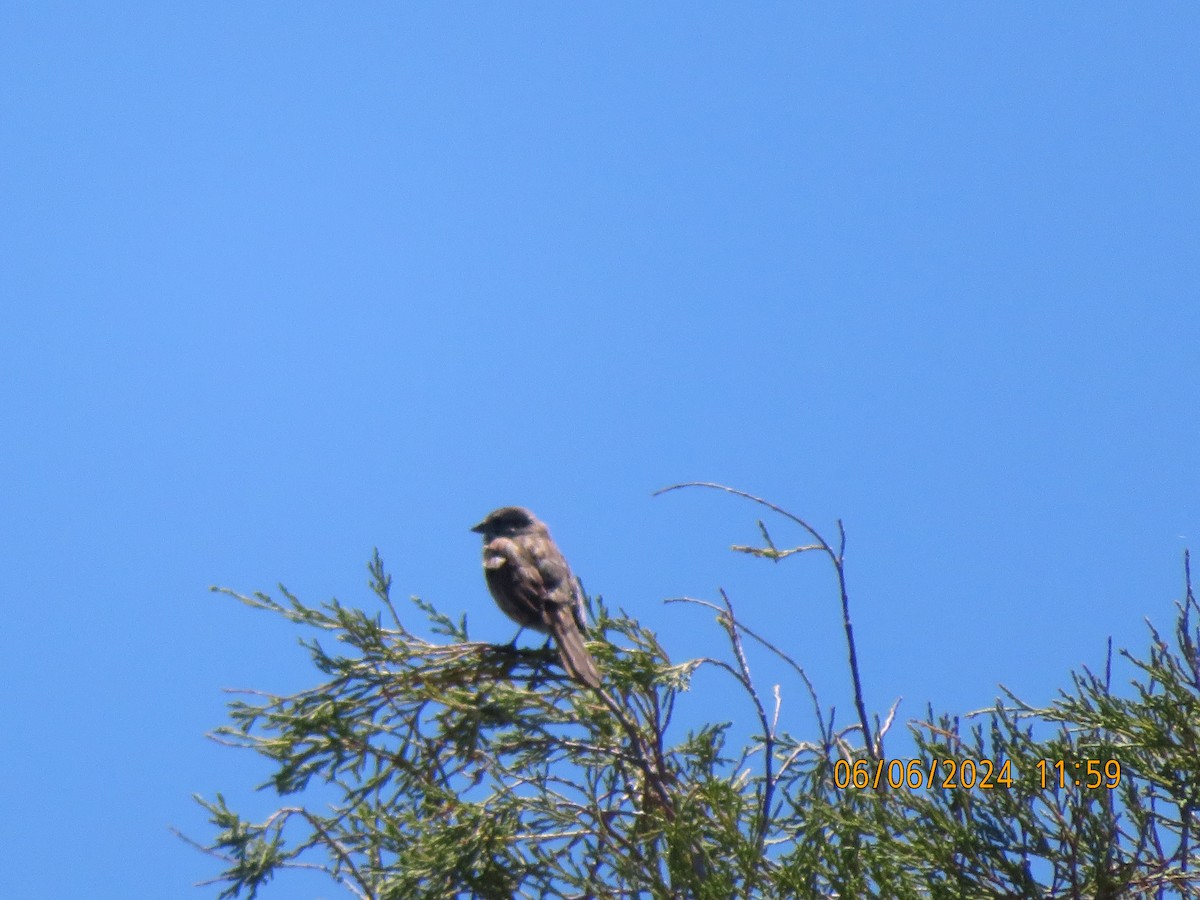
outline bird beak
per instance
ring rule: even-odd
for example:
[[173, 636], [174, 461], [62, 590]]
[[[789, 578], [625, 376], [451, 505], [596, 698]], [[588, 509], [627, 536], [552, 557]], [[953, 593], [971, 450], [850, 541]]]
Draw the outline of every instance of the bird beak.
[[470, 531], [482, 534], [485, 529], [485, 523], [481, 522], [470, 528]]

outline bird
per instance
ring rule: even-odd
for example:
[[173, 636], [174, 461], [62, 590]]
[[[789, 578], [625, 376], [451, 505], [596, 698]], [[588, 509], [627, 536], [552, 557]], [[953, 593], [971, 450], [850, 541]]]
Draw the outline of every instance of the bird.
[[489, 591], [500, 609], [523, 628], [530, 628], [553, 637], [564, 669], [574, 680], [594, 689], [600, 688], [601, 680], [594, 660], [582, 642], [585, 624], [581, 590], [565, 558], [551, 537], [547, 526], [526, 508], [510, 506], [496, 509], [470, 529], [483, 537], [483, 570]]

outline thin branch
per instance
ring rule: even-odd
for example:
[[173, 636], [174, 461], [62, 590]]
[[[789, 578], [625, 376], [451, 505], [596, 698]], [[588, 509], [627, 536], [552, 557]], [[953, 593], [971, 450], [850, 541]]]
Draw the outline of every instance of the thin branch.
[[[844, 630], [848, 652], [848, 661], [852, 679], [854, 698], [867, 754], [873, 760], [878, 759], [883, 749], [875, 745], [866, 707], [850, 612], [844, 564], [846, 537], [844, 525], [840, 518], [837, 522], [839, 538], [838, 551], [834, 550], [822, 535], [805, 520], [764, 499], [743, 491], [713, 482], [686, 482], [669, 486], [654, 492], [653, 497], [687, 487], [705, 487], [726, 492], [766, 507], [798, 525], [817, 542], [816, 548], [797, 548], [802, 549], [818, 549], [828, 557], [835, 570], [839, 590]], [[772, 555], [778, 559], [781, 551], [776, 550], [772, 544], [764, 555]]]
[[770, 819], [769, 812], [774, 793], [774, 753], [775, 737], [762, 702], [754, 685], [740, 637], [733, 605], [723, 588], [720, 593], [725, 606], [721, 624], [725, 627], [740, 670], [740, 681], [751, 698], [763, 732], [763, 793], [760, 806], [760, 818], [754, 842], [761, 851]]

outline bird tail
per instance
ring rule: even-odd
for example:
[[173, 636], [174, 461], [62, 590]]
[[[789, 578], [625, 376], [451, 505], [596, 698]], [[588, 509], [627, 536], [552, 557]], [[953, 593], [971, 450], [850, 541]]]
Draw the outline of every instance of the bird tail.
[[559, 605], [554, 612], [552, 630], [563, 666], [569, 675], [577, 681], [597, 690], [601, 684], [600, 676], [594, 660], [584, 645], [581, 632], [575, 621], [572, 610]]

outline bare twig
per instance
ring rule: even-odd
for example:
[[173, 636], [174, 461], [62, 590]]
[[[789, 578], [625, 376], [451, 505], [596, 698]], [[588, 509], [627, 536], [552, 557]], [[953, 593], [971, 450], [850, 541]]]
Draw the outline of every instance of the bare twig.
[[[756, 554], [778, 560], [789, 554], [809, 550], [818, 550], [827, 556], [834, 568], [839, 588], [844, 631], [848, 650], [848, 661], [852, 679], [855, 703], [867, 753], [872, 760], [880, 757], [883, 748], [876, 746], [866, 708], [850, 612], [844, 564], [846, 535], [842, 519], [837, 521], [839, 539], [836, 551], [816, 529], [803, 519], [764, 499], [740, 490], [713, 482], [687, 482], [672, 485], [654, 492], [653, 497], [687, 487], [704, 487], [718, 490], [738, 496], [763, 506], [797, 524], [817, 542], [815, 546], [796, 548], [790, 551], [778, 551], [768, 539], [768, 548]], [[749, 548], [738, 548], [744, 552]]]

